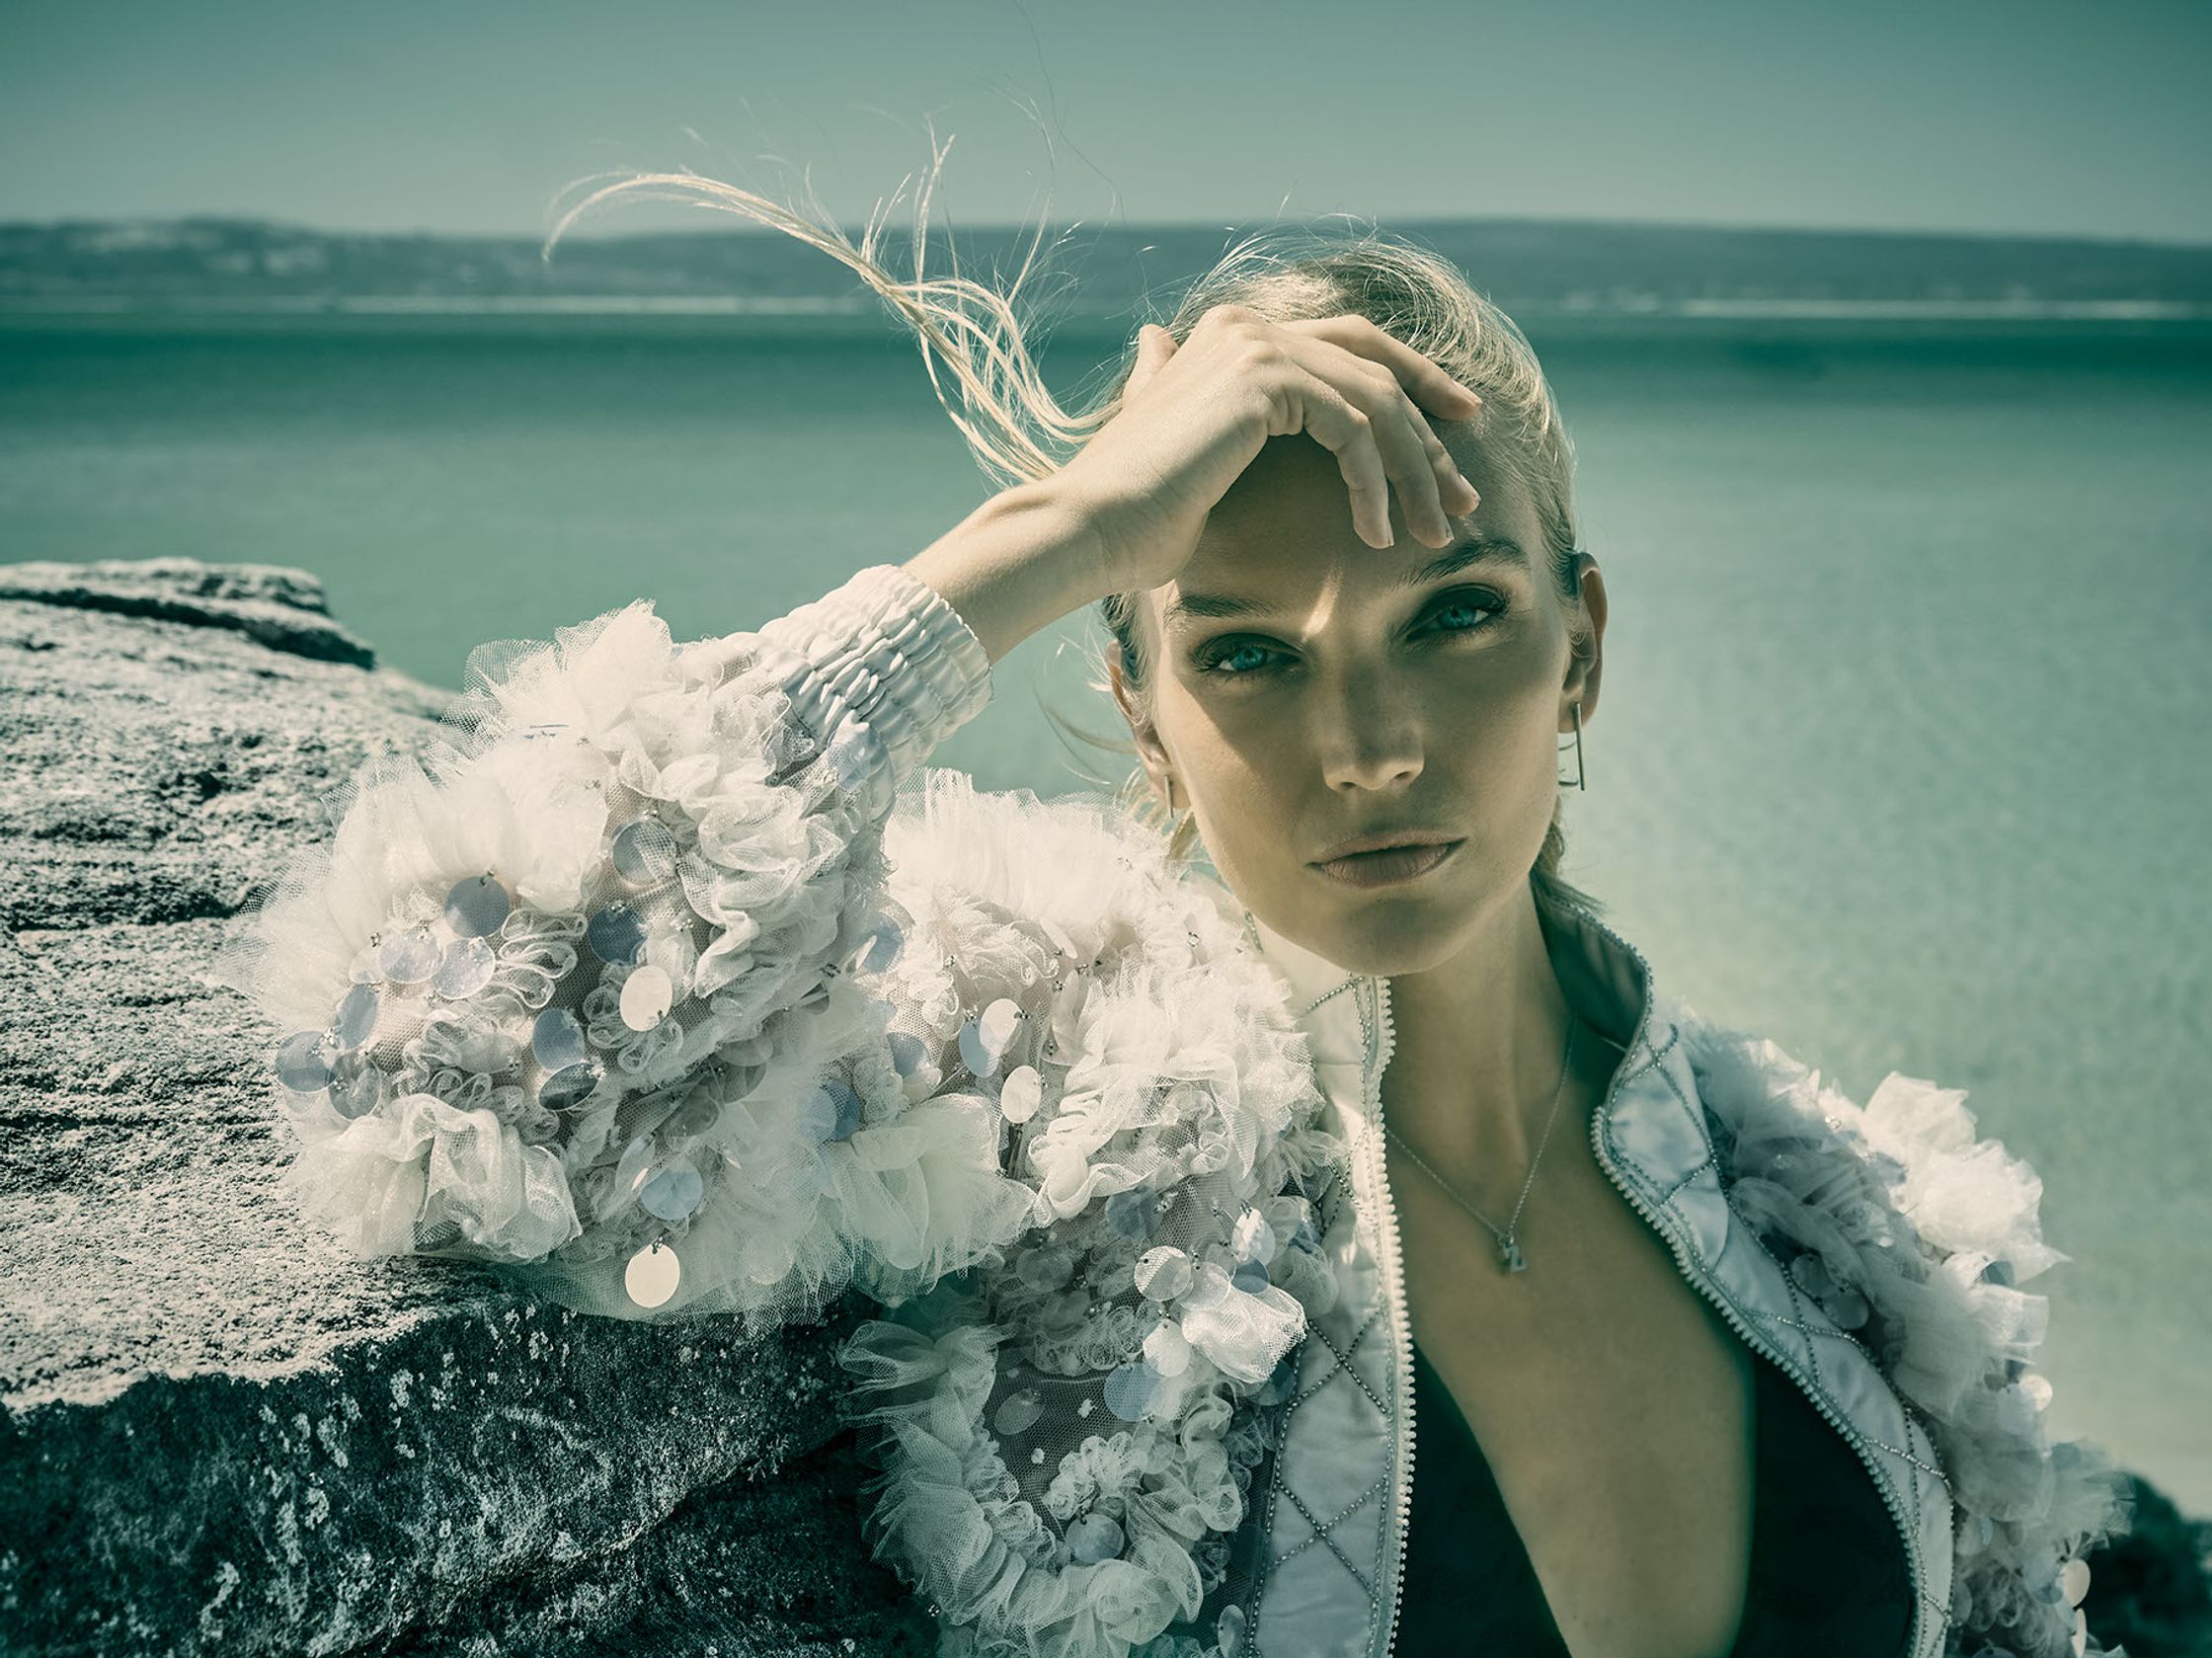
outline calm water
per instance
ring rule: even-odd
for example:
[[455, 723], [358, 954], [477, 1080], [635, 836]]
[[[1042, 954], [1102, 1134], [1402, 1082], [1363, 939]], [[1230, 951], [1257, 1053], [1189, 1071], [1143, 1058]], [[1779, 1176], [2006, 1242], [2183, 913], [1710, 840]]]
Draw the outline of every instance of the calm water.
[[[2201, 329], [1954, 327], [1916, 335], [1858, 324], [1529, 330], [1557, 384], [1581, 457], [1583, 535], [1605, 568], [1612, 604], [1603, 707], [1584, 735], [1589, 790], [1572, 803], [1570, 873], [1700, 1011], [1772, 1038], [1861, 1100], [1891, 1067], [1967, 1090], [1981, 1127], [2039, 1169], [2047, 1239], [2074, 1257], [2027, 1287], [2050, 1296], [2054, 1432], [2093, 1435], [2198, 1512], [2212, 1512], [2212, 1116], [2198, 1066], [2212, 1024], [2203, 848], [2212, 691], [2212, 520], [2202, 496], [2212, 425], [2212, 346]], [[326, 578], [335, 611], [399, 668], [450, 686], [479, 640], [538, 636], [647, 594], [681, 638], [754, 626], [868, 564], [908, 558], [982, 500], [984, 487], [906, 337], [823, 321], [577, 318], [282, 319], [0, 324], [0, 558], [195, 557], [300, 565]], [[994, 704], [936, 755], [990, 786], [1080, 787], [1043, 703], [1100, 730], [1113, 712], [1087, 688], [1098, 634], [1079, 616], [999, 664]], [[1063, 331], [1046, 365], [1067, 391], [1119, 341]]]

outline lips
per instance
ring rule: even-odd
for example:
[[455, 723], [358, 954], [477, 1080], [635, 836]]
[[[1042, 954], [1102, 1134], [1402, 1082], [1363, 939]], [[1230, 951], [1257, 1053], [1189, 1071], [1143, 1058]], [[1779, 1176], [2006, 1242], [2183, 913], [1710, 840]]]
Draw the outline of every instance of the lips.
[[1317, 864], [1338, 861], [1357, 854], [1416, 845], [1447, 844], [1459, 838], [1444, 831], [1410, 827], [1403, 830], [1390, 830], [1356, 836], [1339, 843], [1328, 853], [1313, 861]]
[[1411, 881], [1426, 875], [1446, 862], [1463, 841], [1450, 841], [1404, 844], [1386, 848], [1360, 852], [1315, 863], [1313, 867], [1334, 879], [1357, 887], [1372, 887]]

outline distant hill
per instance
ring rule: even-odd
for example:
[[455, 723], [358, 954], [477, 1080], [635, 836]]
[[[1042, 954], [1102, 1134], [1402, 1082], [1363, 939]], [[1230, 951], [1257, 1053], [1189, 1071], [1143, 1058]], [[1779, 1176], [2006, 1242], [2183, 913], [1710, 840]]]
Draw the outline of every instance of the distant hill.
[[[639, 309], [879, 313], [881, 304], [837, 262], [777, 231], [744, 229], [564, 238], [544, 261], [537, 238], [331, 233], [257, 219], [196, 218], [0, 224], [0, 311], [89, 308], [355, 309]], [[1727, 315], [1849, 313], [2212, 317], [2212, 246], [2044, 238], [1684, 227], [1529, 219], [1390, 220], [1384, 227], [1440, 251], [1512, 313]], [[1066, 235], [1035, 294], [1056, 316], [1139, 316], [1145, 295], [1165, 295], [1210, 264], [1248, 228], [1078, 226]], [[925, 271], [949, 275], [956, 246], [961, 272], [1003, 287], [1020, 265], [1034, 230], [1002, 227], [932, 229]], [[910, 276], [909, 231], [887, 230], [882, 250], [894, 274]]]

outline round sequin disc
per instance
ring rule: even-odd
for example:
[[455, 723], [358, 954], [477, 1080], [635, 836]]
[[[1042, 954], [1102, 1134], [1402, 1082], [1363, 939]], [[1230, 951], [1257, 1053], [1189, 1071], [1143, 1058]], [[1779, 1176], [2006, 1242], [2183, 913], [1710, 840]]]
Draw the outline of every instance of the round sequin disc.
[[992, 1074], [996, 1067], [998, 1056], [984, 1040], [978, 1022], [971, 1019], [962, 1025], [959, 1035], [959, 1048], [963, 1063], [972, 1073], [979, 1078]]
[[1222, 1658], [1240, 1658], [1247, 1626], [1246, 1616], [1240, 1606], [1232, 1603], [1222, 1608], [1217, 1626], [1217, 1639]]
[[1088, 995], [1089, 979], [1081, 976], [1070, 976], [1063, 982], [1063, 988], [1056, 994], [1051, 1012], [1051, 1030], [1054, 1041], [1064, 1050], [1072, 1050], [1077, 1046], [1080, 1030], [1081, 1014]]
[[1271, 1261], [1278, 1251], [1279, 1239], [1274, 1229], [1260, 1210], [1253, 1208], [1245, 1211], [1239, 1216], [1232, 1229], [1233, 1248], [1240, 1259], [1263, 1262]]
[[1220, 1306], [1226, 1299], [1230, 1290], [1230, 1282], [1226, 1273], [1215, 1262], [1209, 1261], [1199, 1264], [1194, 1282], [1183, 1298], [1186, 1306], [1195, 1310], [1209, 1310]]
[[1147, 1416], [1158, 1401], [1161, 1391], [1160, 1377], [1146, 1360], [1123, 1363], [1107, 1376], [1102, 1390], [1105, 1403], [1118, 1418], [1131, 1422], [1141, 1421]]
[[2060, 1581], [2066, 1603], [2071, 1606], [2079, 1606], [2086, 1596], [2091, 1581], [2092, 1571], [2086, 1560], [2077, 1557], [2068, 1560], [2062, 1568]]
[[498, 961], [493, 948], [480, 936], [463, 936], [446, 947], [433, 982], [433, 988], [442, 997], [458, 1000], [474, 994], [490, 982]]
[[286, 1037], [276, 1050], [275, 1065], [279, 1081], [294, 1093], [312, 1094], [326, 1087], [331, 1079], [331, 1071], [324, 1055], [328, 1033], [324, 1031], [302, 1031]]
[[861, 972], [881, 973], [895, 964], [903, 951], [904, 933], [894, 924], [888, 921], [880, 924], [867, 935], [856, 963]]
[[999, 1100], [1000, 1112], [1010, 1122], [1017, 1124], [1026, 1123], [1034, 1116], [1041, 1102], [1042, 1078], [1035, 1068], [1025, 1065], [1008, 1073], [1002, 1085]]
[[658, 1218], [672, 1223], [684, 1220], [698, 1208], [703, 1196], [703, 1180], [697, 1169], [688, 1162], [676, 1162], [655, 1173], [644, 1185], [639, 1200], [643, 1208]]
[[595, 1065], [587, 1062], [569, 1066], [554, 1071], [544, 1079], [539, 1088], [539, 1103], [547, 1109], [558, 1111], [572, 1108], [587, 1099], [596, 1087], [600, 1078], [600, 1070]]
[[1074, 1262], [1072, 1252], [1064, 1246], [1044, 1245], [1022, 1251], [1016, 1269], [1017, 1275], [1028, 1288], [1038, 1291], [1057, 1291], [1066, 1286], [1073, 1278]]
[[1074, 1561], [1087, 1564], [1117, 1558], [1124, 1544], [1123, 1528], [1110, 1515], [1094, 1510], [1067, 1524], [1065, 1535]]
[[384, 939], [379, 950], [378, 963], [388, 980], [399, 985], [418, 985], [430, 980], [441, 960], [441, 952], [435, 939], [426, 927], [418, 926]]
[[331, 1105], [340, 1115], [351, 1120], [368, 1115], [382, 1103], [385, 1091], [385, 1073], [362, 1055], [349, 1055], [341, 1059], [333, 1068], [330, 1090]]
[[998, 1434], [1011, 1437], [1024, 1433], [1040, 1419], [1043, 1409], [1042, 1397], [1035, 1387], [1024, 1387], [1008, 1395], [1001, 1401], [992, 1417], [993, 1428]]
[[673, 1295], [680, 1280], [680, 1263], [674, 1250], [657, 1242], [631, 1256], [625, 1271], [625, 1289], [633, 1302], [644, 1307], [656, 1307], [666, 1303]]
[[1003, 1053], [1012, 1041], [1021, 1019], [1021, 1011], [1017, 1003], [1008, 998], [1001, 997], [990, 1003], [978, 1020], [981, 1038], [994, 1056]]
[[335, 1045], [340, 1052], [352, 1052], [360, 1048], [374, 1031], [380, 1007], [380, 997], [375, 986], [366, 983], [354, 985], [339, 1005], [333, 1030]]
[[603, 962], [619, 965], [629, 965], [637, 961], [645, 940], [645, 930], [639, 917], [629, 905], [618, 902], [599, 910], [589, 918], [586, 935], [589, 946]]
[[512, 899], [497, 877], [488, 874], [463, 879], [450, 889], [444, 901], [444, 919], [460, 938], [481, 938], [499, 930], [513, 908]]
[[1184, 1251], [1174, 1245], [1161, 1245], [1140, 1256], [1134, 1267], [1134, 1282], [1141, 1295], [1158, 1303], [1172, 1300], [1188, 1292], [1195, 1281], [1195, 1270], [1190, 1258]]
[[1269, 1286], [1271, 1281], [1265, 1265], [1257, 1260], [1240, 1262], [1229, 1276], [1230, 1283], [1238, 1289], [1250, 1294], [1262, 1294]]
[[675, 871], [679, 851], [678, 842], [670, 828], [657, 816], [644, 816], [624, 825], [613, 837], [609, 855], [618, 874], [631, 885], [641, 887], [657, 886], [669, 880]]
[[631, 1030], [646, 1031], [656, 1028], [667, 1015], [672, 1003], [672, 987], [669, 975], [658, 967], [644, 966], [636, 969], [626, 980], [621, 988], [619, 1004], [622, 1020]]
[[566, 1008], [548, 1008], [537, 1015], [532, 1028], [532, 1051], [539, 1064], [547, 1069], [555, 1071], [583, 1063], [588, 1057], [584, 1031], [574, 1012]]

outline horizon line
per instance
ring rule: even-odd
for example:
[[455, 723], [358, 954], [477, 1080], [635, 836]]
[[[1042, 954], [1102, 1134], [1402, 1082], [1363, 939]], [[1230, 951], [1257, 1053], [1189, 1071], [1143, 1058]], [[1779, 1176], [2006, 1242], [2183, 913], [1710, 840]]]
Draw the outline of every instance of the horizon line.
[[[1149, 219], [1095, 226], [1080, 216], [1058, 227], [1063, 236], [1080, 227], [1127, 234], [1205, 231], [1249, 232], [1268, 224], [1323, 229], [1330, 220], [1411, 229], [1441, 226], [1507, 225], [1660, 233], [1889, 238], [1934, 241], [2016, 242], [2150, 248], [2180, 252], [2212, 252], [2212, 238], [2188, 239], [2095, 232], [1966, 229], [1830, 224], [1726, 223], [1704, 220], [1581, 215], [1496, 214], [1352, 214], [1336, 211], [1300, 219]], [[552, 231], [333, 228], [267, 214], [198, 211], [0, 219], [0, 232], [198, 225], [265, 229], [318, 237], [470, 241], [545, 241]], [[649, 237], [782, 236], [789, 234], [771, 226], [740, 224], [569, 232], [562, 240], [611, 241]], [[959, 234], [1035, 234], [1031, 223], [993, 220], [959, 225]], [[881, 233], [911, 235], [910, 226], [884, 224]], [[848, 235], [866, 230], [865, 222], [837, 226]]]

